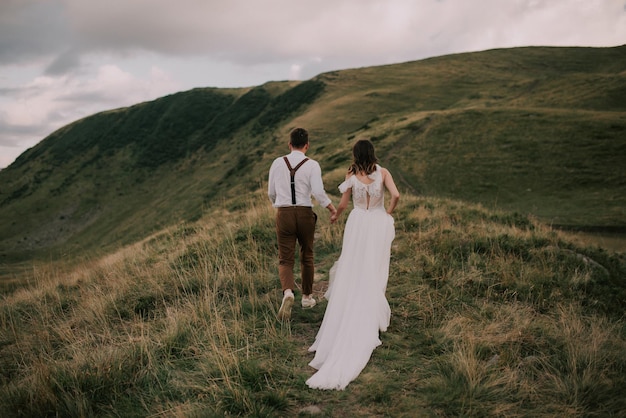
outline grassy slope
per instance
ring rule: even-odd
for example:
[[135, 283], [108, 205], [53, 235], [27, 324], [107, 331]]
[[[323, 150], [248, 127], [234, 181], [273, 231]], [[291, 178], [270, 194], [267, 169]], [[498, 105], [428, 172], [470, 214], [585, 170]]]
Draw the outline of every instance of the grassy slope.
[[[328, 100], [323, 113], [303, 120], [315, 126], [315, 120], [325, 131], [345, 133], [343, 139], [353, 136], [373, 136], [379, 138], [379, 153], [414, 191], [436, 196], [448, 196], [537, 215], [549, 222], [579, 226], [624, 226], [625, 188], [626, 169], [620, 160], [626, 153], [626, 93], [624, 89], [626, 58], [623, 47], [606, 50], [554, 48], [500, 50], [468, 55], [449, 56], [388, 67], [377, 67], [329, 74]], [[349, 115], [355, 119], [333, 120], [335, 114]]]
[[[497, 111], [474, 110], [440, 116], [431, 116], [428, 121], [411, 126], [402, 139], [404, 152], [396, 152], [393, 159], [395, 168], [416, 189], [425, 194], [449, 196], [525, 213], [533, 213], [547, 222], [581, 227], [590, 226], [624, 226], [626, 198], [623, 192], [626, 172], [620, 160], [626, 153], [625, 130], [608, 128], [616, 119], [599, 112], [566, 112], [535, 110], [502, 109]], [[415, 168], [407, 170], [412, 161]], [[484, 130], [489, 126], [489, 134]]]
[[[491, 211], [461, 202], [404, 195], [396, 217], [396, 231], [387, 294], [392, 310], [392, 322], [364, 372], [343, 392], [307, 390], [304, 381], [312, 374], [306, 349], [313, 341], [324, 312], [325, 302], [311, 310], [295, 309], [291, 323], [276, 322], [275, 315], [280, 301], [272, 209], [261, 192], [224, 202], [197, 222], [161, 231], [141, 242], [74, 267], [52, 263], [36, 267], [31, 285], [5, 295], [0, 306], [0, 405], [4, 416], [164, 415], [169, 416], [299, 416], [306, 407], [316, 406], [324, 416], [620, 416], [626, 412], [623, 388], [626, 383], [626, 332], [623, 321], [623, 305], [626, 300], [626, 258], [595, 248], [585, 248], [525, 216]], [[326, 212], [321, 210], [316, 245], [318, 297], [325, 289], [328, 271], [340, 252], [342, 225], [330, 226]]]
[[[0, 238], [0, 262], [94, 252], [132, 242], [163, 226], [197, 218], [219, 200], [261, 188], [271, 159], [285, 151], [287, 131], [295, 125], [305, 126], [312, 131], [312, 155], [321, 161], [330, 185], [343, 176], [353, 138], [361, 136], [375, 137], [380, 158], [409, 190], [433, 196], [447, 196], [537, 215], [547, 222], [578, 226], [624, 227], [625, 170], [620, 157], [625, 154], [626, 108], [624, 87], [625, 47], [613, 48], [519, 48], [447, 56], [408, 63], [325, 73], [306, 83], [275, 82], [249, 90], [195, 89], [129, 108], [96, 115], [62, 129], [19, 158], [18, 163], [0, 172]], [[324, 87], [320, 96], [311, 93], [321, 81]]]

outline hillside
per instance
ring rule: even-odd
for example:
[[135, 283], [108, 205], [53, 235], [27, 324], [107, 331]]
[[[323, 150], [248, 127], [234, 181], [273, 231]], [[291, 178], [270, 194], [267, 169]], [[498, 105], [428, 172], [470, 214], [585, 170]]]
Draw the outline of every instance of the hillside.
[[304, 82], [274, 82], [248, 89], [199, 88], [129, 107], [100, 113], [75, 122], [51, 134], [0, 173], [0, 263], [9, 265], [22, 260], [93, 255], [131, 243], [167, 226], [196, 219], [226, 199], [263, 189], [267, 168], [274, 157], [286, 151], [287, 132], [294, 126], [305, 126], [313, 134], [310, 155], [321, 161], [328, 190], [333, 192], [348, 163], [351, 142], [364, 135], [374, 139], [381, 161], [393, 171], [404, 190], [421, 195], [455, 198], [522, 213], [532, 213], [545, 222], [578, 228], [596, 227], [621, 230], [626, 226], [626, 169], [622, 161], [626, 151], [626, 46], [611, 48], [516, 48], [446, 56], [399, 64], [325, 73]]
[[322, 319], [327, 302], [319, 298], [328, 284], [328, 272], [339, 253], [345, 215], [338, 225], [330, 225], [326, 211], [320, 210], [316, 254], [318, 307], [303, 311], [297, 302], [290, 323], [275, 320], [281, 297], [276, 271], [276, 248], [273, 224], [275, 212], [260, 191], [225, 201], [197, 221], [156, 232], [141, 242], [72, 266], [60, 261], [36, 265], [30, 273], [31, 282], [5, 293], [0, 306], [0, 415], [32, 417], [60, 416], [213, 417], [224, 416], [297, 417], [317, 411], [317, 416], [468, 417], [615, 417], [626, 415], [626, 335], [623, 306], [626, 301], [626, 257], [579, 244], [563, 232], [556, 232], [526, 216], [494, 211], [457, 201], [404, 195], [398, 208], [387, 295], [392, 311], [391, 324], [361, 375], [342, 392], [311, 390], [304, 383], [314, 370], [307, 366], [313, 355], [308, 352]]

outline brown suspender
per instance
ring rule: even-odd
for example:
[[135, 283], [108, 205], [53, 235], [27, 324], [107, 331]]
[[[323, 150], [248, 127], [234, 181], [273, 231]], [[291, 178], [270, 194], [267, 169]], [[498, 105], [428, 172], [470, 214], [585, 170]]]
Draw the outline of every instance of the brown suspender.
[[298, 169], [306, 162], [310, 159], [306, 158], [299, 163], [295, 168], [292, 168], [286, 156], [283, 158], [286, 163], [288, 168], [290, 172], [291, 180], [291, 188], [292, 204], [294, 205], [296, 204], [295, 183], [295, 174]]

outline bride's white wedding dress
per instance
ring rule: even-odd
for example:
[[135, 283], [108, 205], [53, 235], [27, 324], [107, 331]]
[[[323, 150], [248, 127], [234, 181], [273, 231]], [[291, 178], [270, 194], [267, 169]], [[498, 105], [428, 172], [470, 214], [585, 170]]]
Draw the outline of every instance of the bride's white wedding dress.
[[323, 321], [314, 343], [308, 350], [316, 353], [309, 365], [319, 370], [305, 382], [310, 388], [342, 390], [359, 375], [368, 362], [374, 349], [381, 344], [378, 331], [386, 331], [390, 320], [390, 308], [385, 295], [388, 277], [391, 244], [395, 236], [394, 219], [384, 209], [384, 187], [380, 165], [377, 170], [368, 176], [373, 183], [364, 184], [354, 174], [338, 187], [342, 193], [351, 188], [354, 208], [349, 215], [345, 226], [341, 256], [330, 271], [330, 284], [325, 296], [328, 302]]

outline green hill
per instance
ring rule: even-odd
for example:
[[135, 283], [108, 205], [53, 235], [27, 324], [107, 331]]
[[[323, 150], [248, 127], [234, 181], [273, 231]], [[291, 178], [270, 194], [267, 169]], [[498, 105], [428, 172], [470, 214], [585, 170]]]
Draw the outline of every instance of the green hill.
[[626, 169], [622, 159], [626, 153], [626, 46], [611, 48], [517, 48], [444, 56], [415, 62], [326, 73], [304, 82], [275, 82], [249, 89], [222, 89], [200, 88], [129, 107], [100, 113], [75, 122], [51, 134], [0, 173], [0, 262], [6, 263], [38, 257], [85, 254], [136, 241], [152, 232], [181, 221], [197, 219], [217, 202], [262, 188], [271, 159], [286, 151], [287, 132], [294, 126], [304, 126], [312, 132], [312, 156], [321, 162], [330, 192], [344, 173], [353, 139], [362, 136], [374, 138], [381, 161], [391, 169], [406, 190], [422, 195], [457, 198], [495, 208], [534, 214], [545, 222], [577, 228], [598, 227], [621, 230], [626, 226]]

